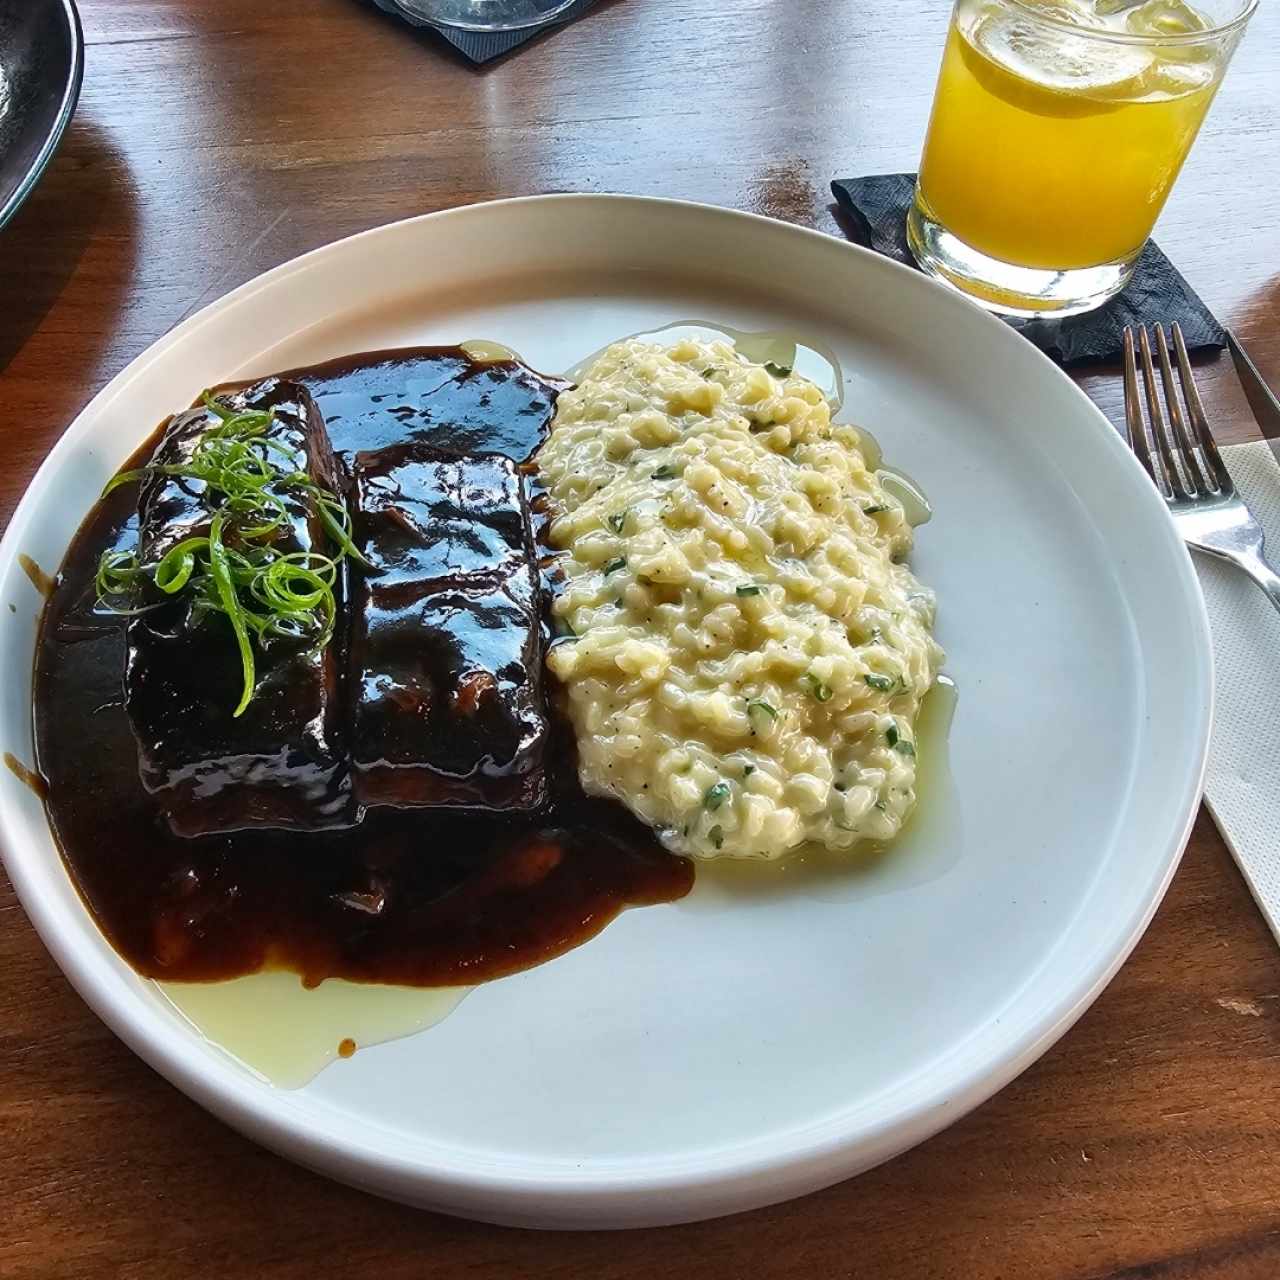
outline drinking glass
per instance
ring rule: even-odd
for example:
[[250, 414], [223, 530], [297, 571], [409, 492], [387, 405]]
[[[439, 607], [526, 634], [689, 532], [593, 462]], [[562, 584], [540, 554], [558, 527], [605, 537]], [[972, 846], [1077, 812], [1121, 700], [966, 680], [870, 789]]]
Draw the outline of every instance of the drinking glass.
[[1125, 287], [1258, 0], [1113, 0], [956, 0], [907, 229], [910, 248], [923, 268], [993, 311], [1016, 315], [1067, 315], [1092, 309]]
[[397, 0], [399, 6], [407, 12], [432, 24], [478, 31], [508, 31], [538, 25], [561, 13], [573, 4], [575, 0]]

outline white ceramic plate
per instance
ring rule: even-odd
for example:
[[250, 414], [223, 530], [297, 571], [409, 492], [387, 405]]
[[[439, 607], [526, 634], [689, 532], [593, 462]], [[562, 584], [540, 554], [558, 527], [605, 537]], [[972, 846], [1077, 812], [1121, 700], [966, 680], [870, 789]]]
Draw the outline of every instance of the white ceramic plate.
[[936, 514], [918, 536], [915, 569], [940, 595], [939, 633], [961, 696], [949, 746], [953, 786], [894, 858], [844, 884], [785, 878], [751, 893], [708, 875], [685, 902], [628, 912], [596, 939], [549, 965], [480, 988], [436, 1028], [339, 1061], [300, 1091], [274, 1090], [194, 1034], [106, 945], [68, 879], [34, 795], [5, 771], [0, 774], [0, 828], [8, 870], [47, 947], [87, 1001], [137, 1053], [202, 1105], [271, 1148], [343, 1180], [414, 1204], [509, 1223], [547, 1226], [656, 1225], [746, 1209], [817, 1189], [868, 1167], [927, 1137], [993, 1093], [1046, 1049], [1093, 1000], [1140, 936], [1172, 876], [1198, 802], [1210, 717], [1210, 659], [1203, 608], [1193, 569], [1155, 493], [1106, 421], [1064, 375], [1010, 329], [915, 273], [825, 235], [713, 207], [623, 197], [560, 196], [468, 207], [378, 229], [312, 253], [239, 289], [180, 326], [116, 378], [71, 426], [36, 476], [0, 547], [0, 636], [0, 746], [31, 760], [30, 670], [39, 599], [15, 561], [20, 551], [52, 569], [106, 477], [165, 414], [211, 383], [362, 349], [488, 336], [554, 372], [617, 336], [690, 317], [819, 337], [841, 356], [847, 375], [846, 415], [877, 434], [889, 459], [924, 484]]

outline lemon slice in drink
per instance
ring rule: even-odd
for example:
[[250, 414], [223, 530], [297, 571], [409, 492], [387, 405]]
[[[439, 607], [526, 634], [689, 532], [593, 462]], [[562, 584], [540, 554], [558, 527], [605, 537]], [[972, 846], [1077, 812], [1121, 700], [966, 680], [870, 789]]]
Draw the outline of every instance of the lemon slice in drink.
[[[1152, 52], [1139, 46], [1109, 43], [1084, 33], [1042, 25], [1025, 16], [997, 7], [981, 12], [966, 34], [970, 69], [988, 90], [1023, 110], [1051, 117], [1094, 114], [1144, 97], [1153, 62]], [[1084, 19], [1074, 7], [1063, 4], [1042, 5], [1046, 17], [1082, 25]]]

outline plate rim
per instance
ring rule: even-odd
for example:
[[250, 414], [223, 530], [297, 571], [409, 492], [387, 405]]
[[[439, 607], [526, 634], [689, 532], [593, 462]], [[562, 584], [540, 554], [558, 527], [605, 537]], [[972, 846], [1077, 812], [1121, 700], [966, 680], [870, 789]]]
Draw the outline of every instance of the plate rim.
[[[263, 1090], [236, 1068], [217, 1069], [170, 1038], [154, 1035], [154, 1016], [133, 998], [122, 975], [105, 970], [62, 941], [55, 912], [41, 901], [22, 854], [15, 855], [8, 813], [0, 808], [0, 851], [21, 902], [54, 960], [92, 1010], [141, 1058], [197, 1103], [247, 1136], [298, 1163], [389, 1198], [491, 1221], [514, 1224], [596, 1227], [672, 1224], [755, 1208], [813, 1191], [863, 1171], [932, 1136], [992, 1096], [1053, 1045], [1096, 999], [1139, 942], [1175, 874], [1200, 807], [1212, 719], [1212, 655], [1205, 604], [1190, 557], [1153, 487], [1147, 508], [1159, 517], [1184, 590], [1197, 660], [1199, 734], [1189, 761], [1193, 785], [1182, 799], [1174, 836], [1150, 864], [1159, 874], [1110, 946], [1098, 947], [1065, 996], [1000, 1051], [965, 1069], [948, 1097], [850, 1129], [830, 1120], [705, 1153], [644, 1161], [643, 1168], [511, 1171], [470, 1151], [446, 1166], [432, 1147], [420, 1160], [339, 1140], [306, 1127], [306, 1109]], [[379, 225], [322, 245], [254, 277], [192, 314], [140, 353], [89, 401], [51, 448], [29, 483], [0, 542], [0, 570], [14, 560], [15, 545], [64, 449], [103, 402], [116, 397], [151, 364], [220, 313], [355, 243], [415, 225], [453, 220], [500, 207], [617, 202], [692, 210], [827, 242], [862, 259], [866, 268], [929, 290], [939, 308], [960, 308], [970, 323], [999, 329], [1013, 343], [1020, 337], [997, 318], [904, 265], [818, 230], [743, 211], [694, 201], [616, 193], [571, 193], [518, 197], [457, 206]], [[1107, 418], [1064, 371], [1038, 351], [1045, 375], [1060, 380], [1085, 407], [1118, 465], [1141, 469]], [[99, 927], [81, 901], [85, 925], [96, 933]]]
[[85, 59], [83, 29], [75, 0], [59, 0], [66, 21], [70, 52], [69, 74], [52, 128], [30, 166], [7, 200], [0, 204], [0, 230], [7, 224], [29, 197], [43, 175], [62, 141], [76, 110], [83, 81]]

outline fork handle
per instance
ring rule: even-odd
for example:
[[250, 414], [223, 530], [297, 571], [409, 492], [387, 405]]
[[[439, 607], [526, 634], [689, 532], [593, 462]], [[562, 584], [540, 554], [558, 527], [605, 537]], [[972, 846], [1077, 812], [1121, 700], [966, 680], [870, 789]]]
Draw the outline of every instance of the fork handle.
[[1260, 554], [1253, 553], [1243, 553], [1233, 558], [1233, 562], [1240, 566], [1266, 595], [1276, 609], [1280, 613], [1280, 577]]

